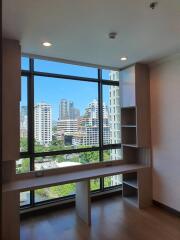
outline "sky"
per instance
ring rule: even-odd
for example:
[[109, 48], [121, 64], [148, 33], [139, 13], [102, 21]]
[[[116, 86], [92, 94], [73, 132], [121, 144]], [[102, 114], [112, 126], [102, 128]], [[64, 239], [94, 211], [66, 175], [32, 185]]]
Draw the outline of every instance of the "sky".
[[[34, 80], [34, 98], [35, 104], [42, 102], [45, 102], [52, 105], [52, 112], [53, 120], [58, 120], [59, 114], [59, 104], [61, 99], [66, 99], [74, 102], [74, 107], [79, 109], [81, 114], [83, 114], [85, 109], [94, 99], [98, 99], [98, 87], [97, 83], [77, 81], [73, 80], [42, 77], [36, 76]], [[97, 78], [97, 70], [96, 68], [80, 66], [49, 61], [36, 59], [35, 62], [35, 71], [54, 73], [65, 74], [83, 77]], [[27, 106], [27, 81], [26, 77], [22, 77], [21, 92], [21, 106]], [[103, 86], [103, 100], [105, 104], [109, 105], [109, 86]], [[29, 70], [28, 59], [23, 56], [21, 64], [23, 70]], [[109, 79], [109, 70], [103, 70], [103, 79]]]

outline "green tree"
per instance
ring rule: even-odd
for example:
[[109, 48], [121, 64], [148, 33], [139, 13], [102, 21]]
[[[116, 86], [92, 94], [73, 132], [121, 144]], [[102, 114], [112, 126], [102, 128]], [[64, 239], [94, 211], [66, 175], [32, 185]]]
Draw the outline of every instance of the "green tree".
[[110, 159], [110, 150], [104, 150], [103, 155], [103, 160], [105, 161], [109, 161]]
[[22, 163], [16, 166], [16, 172], [19, 173], [23, 173], [31, 171], [30, 170], [30, 160], [28, 158], [24, 158], [23, 160], [22, 158]]
[[90, 151], [92, 152], [88, 152], [80, 153], [79, 158], [80, 158], [80, 162], [83, 163], [89, 163], [98, 162], [99, 160], [99, 152], [95, 151]]
[[21, 152], [23, 152], [27, 151], [27, 146], [28, 148], [27, 142], [27, 138], [25, 137], [21, 137], [20, 140], [20, 146]]

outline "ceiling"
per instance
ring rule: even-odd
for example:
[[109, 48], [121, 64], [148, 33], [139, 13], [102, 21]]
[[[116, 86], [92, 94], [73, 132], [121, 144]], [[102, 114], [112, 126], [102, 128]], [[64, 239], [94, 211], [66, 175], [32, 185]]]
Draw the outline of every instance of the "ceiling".
[[[112, 67], [122, 67], [137, 62], [151, 62], [158, 59], [180, 51], [180, 0], [159, 0], [157, 8], [152, 11], [149, 7], [151, 0], [50, 0], [12, 0], [3, 0], [3, 33], [4, 37], [19, 40], [21, 44], [23, 53], [32, 54], [93, 64]], [[107, 33], [116, 31], [118, 35], [115, 40], [110, 40]], [[43, 41], [50, 41], [53, 45], [49, 49], [42, 46]], [[128, 62], [120, 62], [121, 56], [128, 56]]]

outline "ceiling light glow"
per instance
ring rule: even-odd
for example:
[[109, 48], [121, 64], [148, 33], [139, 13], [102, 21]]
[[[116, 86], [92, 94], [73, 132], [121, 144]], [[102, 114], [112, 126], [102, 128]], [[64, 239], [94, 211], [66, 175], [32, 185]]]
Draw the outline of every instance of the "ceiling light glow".
[[121, 57], [121, 61], [127, 61], [127, 57]]
[[42, 45], [46, 47], [49, 47], [53, 45], [49, 42], [43, 42]]

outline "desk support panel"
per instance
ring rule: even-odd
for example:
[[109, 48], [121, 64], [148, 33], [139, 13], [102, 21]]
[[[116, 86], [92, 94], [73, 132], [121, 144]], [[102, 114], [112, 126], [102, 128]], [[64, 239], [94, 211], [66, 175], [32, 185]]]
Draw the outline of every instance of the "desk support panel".
[[90, 181], [88, 180], [84, 181], [81, 181], [76, 183], [76, 210], [77, 214], [83, 221], [89, 225], [91, 225], [91, 214], [90, 191]]
[[19, 206], [20, 196], [19, 191], [11, 191], [13, 192], [9, 192], [3, 193], [3, 213], [2, 211], [3, 216], [2, 237], [3, 240], [20, 240], [20, 216], [19, 211], [20, 213]]

